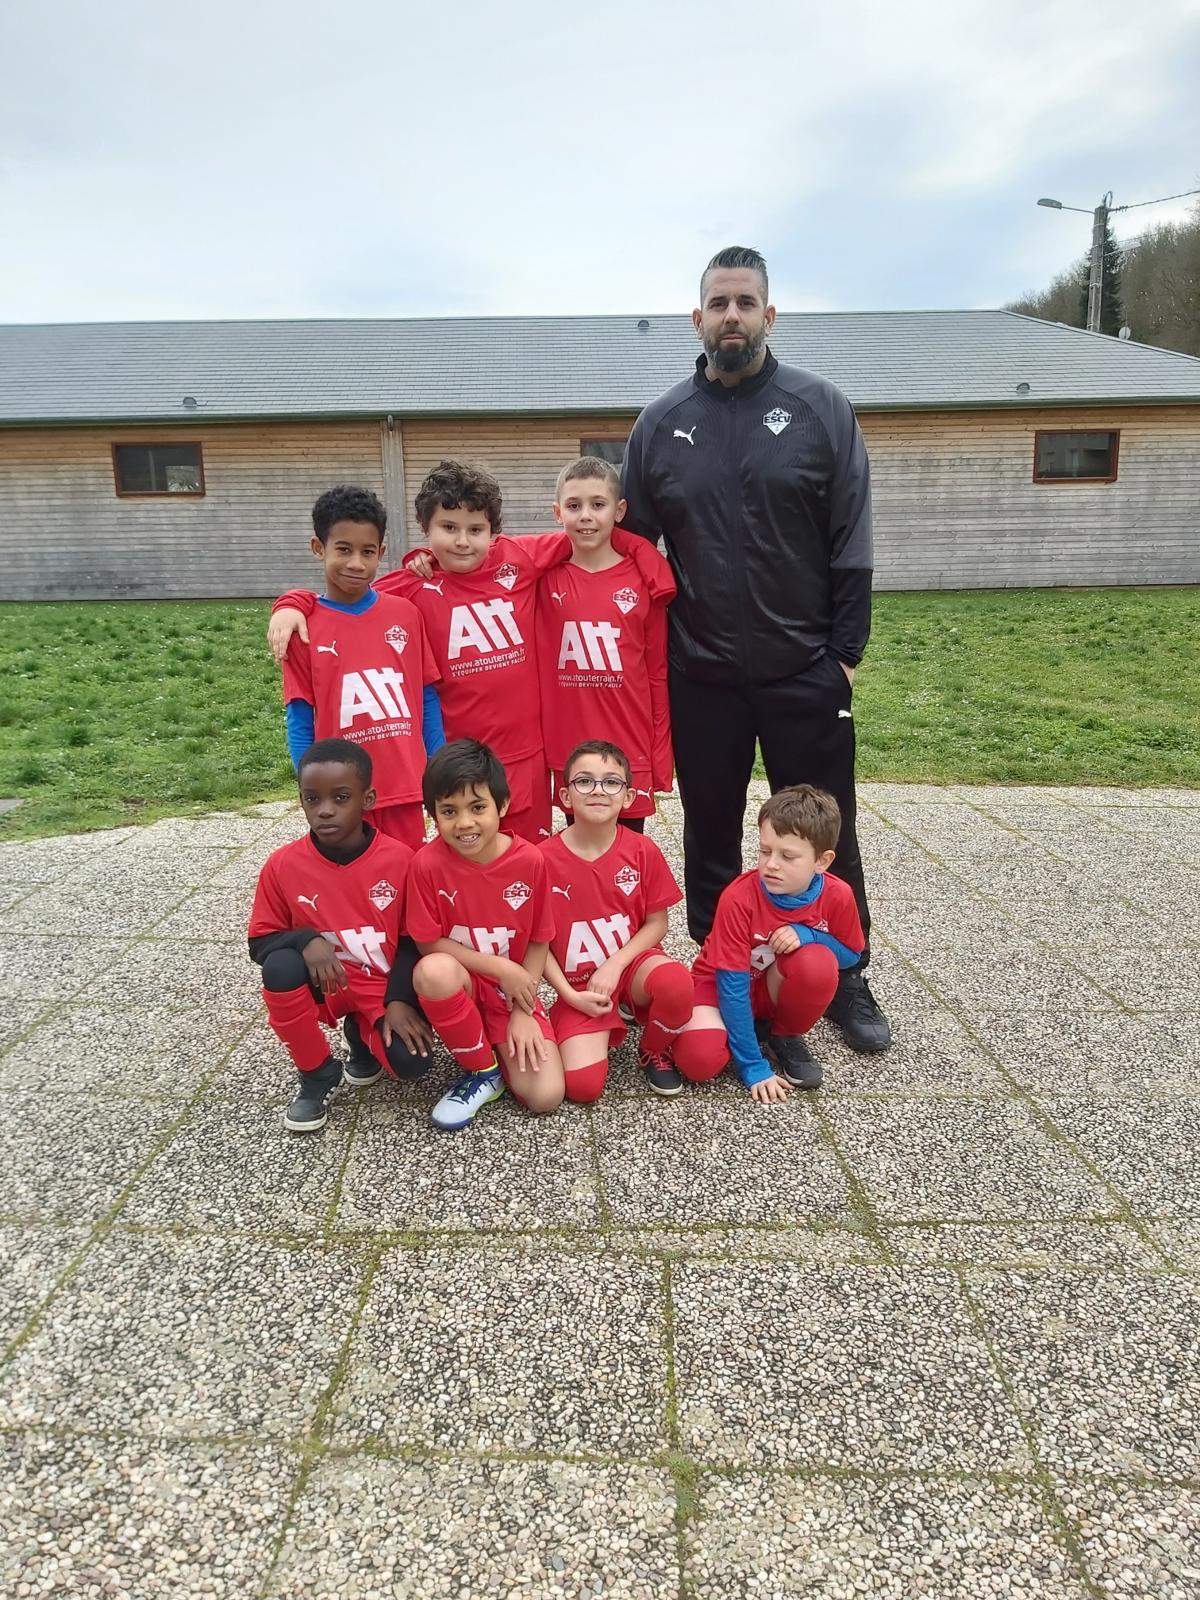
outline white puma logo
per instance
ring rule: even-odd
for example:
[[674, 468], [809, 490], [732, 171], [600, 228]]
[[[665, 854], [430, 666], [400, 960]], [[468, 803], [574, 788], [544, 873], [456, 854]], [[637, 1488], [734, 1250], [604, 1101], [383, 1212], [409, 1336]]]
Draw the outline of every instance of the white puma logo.
[[552, 599], [561, 605], [565, 597], [563, 593], [551, 591], [550, 596]]
[[336, 644], [336, 639], [329, 645], [323, 645], [317, 644], [316, 649], [317, 653], [328, 653], [339, 659]]
[[297, 904], [307, 904], [315, 913], [317, 910], [317, 901], [319, 897], [319, 891], [310, 898], [303, 895], [297, 895]]
[[685, 439], [690, 445], [694, 445], [694, 440], [693, 435], [698, 424], [694, 424], [692, 428], [688, 433], [676, 428], [672, 437]]
[[446, 898], [450, 902], [453, 907], [455, 903], [458, 891], [449, 892], [442, 889], [438, 889], [437, 894], [442, 897]]
[[443, 595], [444, 578], [436, 581], [424, 581], [422, 587], [436, 592], [439, 596]]
[[838, 717], [848, 719], [852, 718], [852, 713], [849, 709], [839, 708], [838, 713]]
[[552, 886], [552, 894], [559, 894], [569, 901], [571, 884], [564, 887], [556, 886]]

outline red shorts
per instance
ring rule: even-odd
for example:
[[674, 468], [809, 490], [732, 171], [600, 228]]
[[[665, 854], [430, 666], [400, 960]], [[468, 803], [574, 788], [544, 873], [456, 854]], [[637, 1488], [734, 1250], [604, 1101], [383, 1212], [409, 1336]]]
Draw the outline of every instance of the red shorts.
[[384, 990], [377, 995], [348, 987], [334, 991], [315, 1002], [318, 1020], [326, 1027], [336, 1029], [338, 1022], [350, 1014], [358, 1019], [363, 1042], [387, 1070], [391, 1072], [381, 1032], [376, 1025], [383, 1017], [385, 1012]]
[[550, 778], [543, 751], [538, 750], [534, 755], [513, 761], [505, 760], [504, 764], [511, 794], [509, 809], [501, 825], [503, 830], [536, 844], [552, 834], [552, 813], [550, 797]]
[[636, 1010], [631, 994], [632, 982], [635, 975], [648, 958], [665, 955], [661, 947], [653, 947], [640, 953], [623, 971], [609, 1011], [599, 1016], [592, 1016], [580, 1011], [561, 999], [557, 999], [550, 1009], [549, 1020], [553, 1028], [553, 1037], [560, 1045], [569, 1038], [600, 1033], [609, 1033], [609, 1048], [616, 1048], [622, 1043], [628, 1028], [618, 1011], [618, 1004], [624, 1004], [629, 1011]]
[[[751, 974], [750, 997], [752, 1013], [755, 1019], [772, 1016], [774, 1008], [769, 992], [765, 973]], [[706, 1006], [719, 1008], [719, 997], [715, 976], [710, 974], [700, 975], [693, 969], [695, 1007]]]
[[[470, 994], [482, 1017], [485, 1037], [494, 1045], [502, 1044], [506, 1040], [511, 1011], [498, 986], [490, 981], [472, 973]], [[547, 1015], [539, 999], [533, 1014], [538, 1023], [545, 1038], [550, 1042], [555, 1042], [554, 1033]]]
[[[655, 815], [656, 809], [653, 793], [648, 776], [644, 774], [635, 774], [633, 782], [634, 790], [634, 797], [630, 806], [621, 812], [621, 816], [633, 819], [644, 818]], [[559, 797], [560, 790], [566, 786], [565, 776], [562, 771], [556, 770], [552, 773], [554, 804], [568, 816], [574, 814], [562, 806]]]
[[381, 833], [406, 844], [414, 851], [420, 848], [425, 841], [425, 828], [426, 814], [420, 800], [406, 803], [386, 806], [377, 806], [364, 814], [364, 819]]

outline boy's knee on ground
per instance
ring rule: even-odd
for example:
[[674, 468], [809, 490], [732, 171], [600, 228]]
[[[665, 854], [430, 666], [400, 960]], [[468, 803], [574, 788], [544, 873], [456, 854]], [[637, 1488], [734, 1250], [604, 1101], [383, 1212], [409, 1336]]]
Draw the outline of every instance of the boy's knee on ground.
[[262, 986], [266, 989], [278, 992], [284, 992], [306, 986], [309, 980], [307, 967], [300, 952], [293, 948], [283, 948], [270, 952], [262, 962], [261, 970]]
[[702, 1029], [691, 1029], [680, 1034], [674, 1047], [674, 1060], [676, 1068], [685, 1079], [691, 1082], [705, 1082], [717, 1077], [729, 1061], [728, 1037], [723, 1029]]
[[593, 1103], [600, 1098], [605, 1087], [608, 1073], [608, 1061], [606, 1056], [603, 1060], [564, 1071], [565, 1098], [573, 1103], [580, 1104]]
[[420, 1078], [429, 1070], [433, 1061], [433, 1055], [420, 1056], [412, 1053], [397, 1034], [393, 1033], [391, 1042], [384, 1048], [390, 1068], [398, 1078], [411, 1081]]

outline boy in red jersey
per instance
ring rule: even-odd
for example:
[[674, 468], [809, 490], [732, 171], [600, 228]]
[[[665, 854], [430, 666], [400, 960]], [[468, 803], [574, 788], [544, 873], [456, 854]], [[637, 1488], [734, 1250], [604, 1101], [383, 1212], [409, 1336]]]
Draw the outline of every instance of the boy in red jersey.
[[554, 1111], [563, 1099], [562, 1063], [537, 992], [553, 930], [547, 874], [541, 853], [528, 842], [499, 831], [511, 799], [503, 766], [486, 744], [467, 739], [450, 742], [429, 762], [424, 779], [424, 800], [438, 833], [413, 859], [406, 900], [406, 926], [422, 954], [413, 978], [422, 1009], [464, 1074], [433, 1109], [433, 1124], [444, 1132], [462, 1129], [507, 1086], [528, 1109], [538, 1114]]
[[683, 1082], [671, 1059], [673, 1044], [693, 1012], [693, 983], [689, 970], [666, 955], [660, 945], [667, 929], [667, 911], [683, 897], [658, 846], [639, 832], [619, 827], [620, 814], [632, 801], [631, 768], [623, 751], [605, 740], [590, 740], [579, 745], [563, 763], [570, 792], [559, 797], [573, 815], [572, 824], [540, 847], [549, 872], [555, 929], [545, 975], [559, 997], [549, 1015], [562, 1056], [567, 1098], [583, 1103], [598, 1099], [606, 1083], [609, 1048], [620, 1043], [626, 1031], [623, 1011], [644, 1023], [638, 1056], [651, 1089], [662, 1096], [681, 1093]]
[[[359, 744], [333, 738], [312, 744], [299, 760], [300, 798], [311, 832], [274, 852], [264, 864], [258, 882], [248, 931], [249, 955], [262, 969], [263, 993], [271, 1026], [288, 1050], [298, 1071], [298, 1093], [285, 1112], [285, 1126], [296, 1132], [316, 1131], [326, 1123], [328, 1101], [343, 1079], [356, 1087], [374, 1083], [385, 1067], [402, 1079], [418, 1078], [429, 1066], [434, 1037], [417, 1007], [411, 980], [417, 951], [402, 935], [402, 911], [411, 850], [364, 821], [374, 801], [370, 758]], [[352, 1056], [346, 1066], [331, 1054], [320, 1025], [334, 1026], [342, 1018]]]
[[[543, 572], [569, 559], [573, 548], [565, 533], [510, 538], [501, 533], [502, 499], [497, 481], [482, 468], [445, 460], [428, 474], [416, 495], [416, 517], [429, 542], [427, 549], [410, 551], [403, 567], [378, 579], [379, 591], [409, 598], [424, 618], [428, 640], [441, 673], [440, 690], [447, 738], [478, 737], [494, 749], [506, 772], [513, 801], [506, 817], [506, 831], [534, 841], [549, 835], [551, 827], [549, 773], [543, 748], [535, 642], [536, 584]], [[315, 599], [302, 591], [292, 591], [277, 599], [267, 637], [278, 657], [295, 627], [303, 633]], [[646, 541], [620, 532], [613, 545], [650, 567], [662, 560]]]
[[839, 807], [832, 795], [804, 784], [779, 790], [760, 808], [758, 866], [729, 883], [719, 899], [713, 928], [693, 966], [697, 1007], [677, 1045], [677, 1061], [722, 1067], [730, 1055], [754, 1099], [767, 1103], [785, 1099], [790, 1087], [816, 1089], [823, 1073], [803, 1038], [825, 1011], [836, 990], [839, 970], [855, 965], [865, 943], [853, 893], [845, 882], [829, 873], [840, 828]]
[[307, 639], [292, 638], [282, 664], [289, 750], [295, 764], [315, 738], [343, 737], [371, 751], [376, 797], [368, 822], [380, 831], [417, 849], [425, 840], [420, 778], [427, 758], [445, 741], [435, 683], [440, 675], [430, 653], [421, 618], [409, 601], [371, 588], [385, 547], [386, 513], [373, 492], [341, 484], [323, 493], [314, 505], [312, 551], [324, 567], [325, 591], [315, 604]]
[[554, 510], [572, 544], [572, 559], [540, 580], [538, 603], [538, 638], [543, 734], [558, 798], [569, 788], [564, 770], [566, 757], [584, 729], [591, 738], [607, 740], [625, 752], [632, 770], [632, 792], [619, 820], [640, 832], [655, 808], [654, 793], [670, 791], [673, 776], [667, 684], [667, 607], [676, 590], [669, 565], [652, 546], [637, 561], [613, 548], [614, 530], [625, 510], [615, 467], [595, 457], [582, 457], [563, 468], [558, 477]]

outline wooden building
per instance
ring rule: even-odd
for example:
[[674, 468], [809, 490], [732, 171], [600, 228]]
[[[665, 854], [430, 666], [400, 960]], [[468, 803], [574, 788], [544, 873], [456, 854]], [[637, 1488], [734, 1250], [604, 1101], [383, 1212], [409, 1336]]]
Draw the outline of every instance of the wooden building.
[[[61, 325], [0, 327], [0, 586], [8, 599], [268, 595], [311, 575], [309, 508], [322, 489], [342, 480], [371, 486], [388, 504], [393, 552], [413, 540], [412, 495], [427, 469], [444, 456], [482, 460], [502, 482], [507, 532], [549, 527], [557, 469], [586, 447], [615, 458], [640, 406], [688, 374], [698, 350], [689, 318], [673, 316]], [[877, 587], [903, 589], [1198, 582], [1200, 578], [1200, 360], [999, 311], [781, 315], [770, 343], [778, 358], [823, 373], [848, 393], [860, 417], [873, 465]]]

